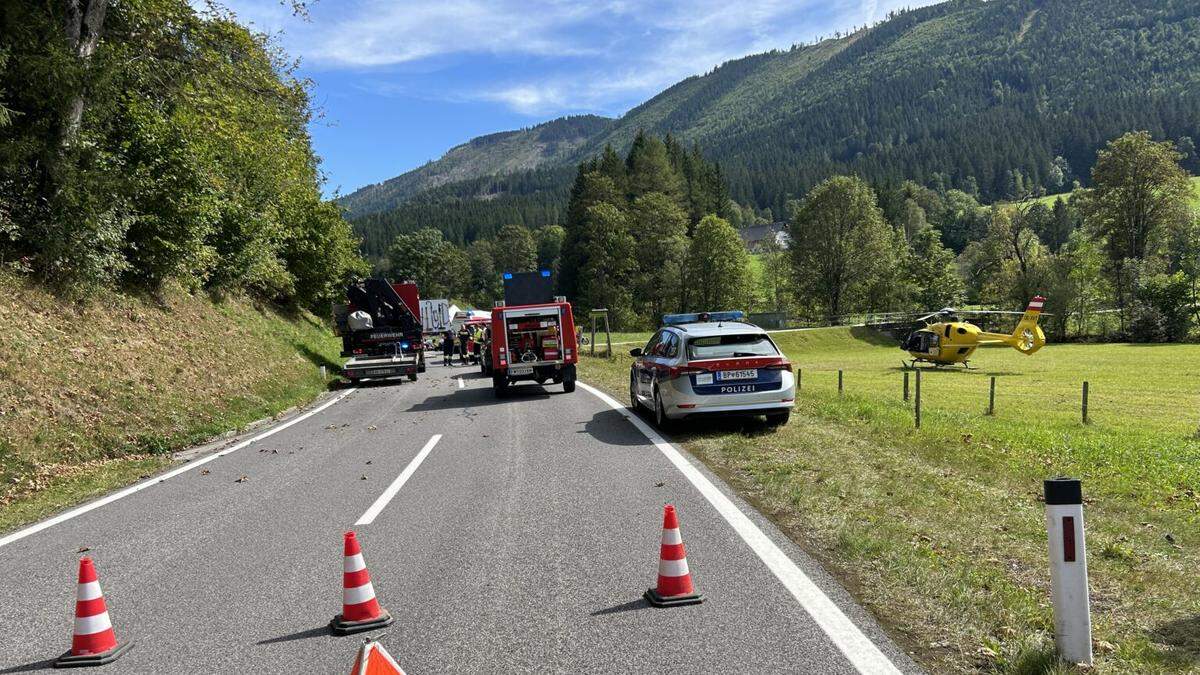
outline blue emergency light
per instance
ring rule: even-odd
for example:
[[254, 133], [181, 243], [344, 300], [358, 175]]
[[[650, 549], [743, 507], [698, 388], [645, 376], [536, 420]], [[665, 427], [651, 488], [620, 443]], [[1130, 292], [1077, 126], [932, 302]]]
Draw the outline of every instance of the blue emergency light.
[[510, 280], [513, 278], [513, 274], [509, 272], [504, 272], [501, 277], [505, 280]]
[[663, 316], [662, 321], [663, 325], [668, 326], [704, 322], [741, 321], [746, 321], [746, 313], [740, 310], [731, 310], [729, 311], [669, 314]]
[[551, 274], [549, 270], [541, 270], [540, 274], [541, 274], [542, 277], [548, 278], [552, 275]]

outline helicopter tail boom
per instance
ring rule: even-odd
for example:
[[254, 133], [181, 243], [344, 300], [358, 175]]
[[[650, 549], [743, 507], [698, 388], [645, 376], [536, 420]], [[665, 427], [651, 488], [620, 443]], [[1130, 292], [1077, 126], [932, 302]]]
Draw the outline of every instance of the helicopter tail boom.
[[1035, 296], [1030, 302], [1016, 327], [1011, 335], [995, 333], [980, 333], [981, 343], [1001, 343], [1010, 346], [1024, 354], [1029, 355], [1039, 350], [1046, 342], [1045, 336], [1038, 323], [1045, 300], [1042, 296]]

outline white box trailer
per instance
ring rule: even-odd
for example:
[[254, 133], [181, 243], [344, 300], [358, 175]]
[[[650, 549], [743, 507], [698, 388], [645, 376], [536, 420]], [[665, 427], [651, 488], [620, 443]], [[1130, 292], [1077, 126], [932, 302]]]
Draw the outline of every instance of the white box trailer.
[[424, 299], [419, 302], [423, 333], [427, 334], [442, 333], [449, 329], [453, 316], [450, 311], [450, 305], [448, 299]]

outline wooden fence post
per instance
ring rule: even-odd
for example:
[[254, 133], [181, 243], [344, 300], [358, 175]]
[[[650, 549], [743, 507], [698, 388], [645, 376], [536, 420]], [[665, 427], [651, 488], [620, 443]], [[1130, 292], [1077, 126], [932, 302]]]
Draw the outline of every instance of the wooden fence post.
[[994, 410], [995, 390], [996, 380], [995, 376], [991, 376], [990, 379], [989, 392], [988, 415], [994, 415]]
[[802, 387], [802, 369], [797, 367], [796, 374], [796, 389], [798, 393]]
[[905, 371], [903, 374], [903, 399], [905, 402], [909, 401], [910, 396], [909, 395], [909, 372]]
[[915, 395], [915, 404], [914, 408], [915, 416], [915, 428], [919, 429], [921, 425], [921, 370], [916, 370]]
[[1082, 422], [1086, 425], [1088, 422], [1088, 407], [1089, 385], [1088, 381], [1084, 381], [1082, 389]]
[[843, 372], [840, 368], [838, 371], [838, 391], [840, 397], [843, 393]]

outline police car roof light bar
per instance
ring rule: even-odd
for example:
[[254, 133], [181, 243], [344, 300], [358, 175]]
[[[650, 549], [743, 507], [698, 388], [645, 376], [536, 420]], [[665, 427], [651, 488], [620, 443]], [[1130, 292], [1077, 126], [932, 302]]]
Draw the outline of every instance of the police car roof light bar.
[[740, 310], [732, 310], [728, 311], [672, 314], [663, 315], [662, 322], [664, 326], [674, 326], [693, 323], [704, 322], [746, 321], [746, 313]]

